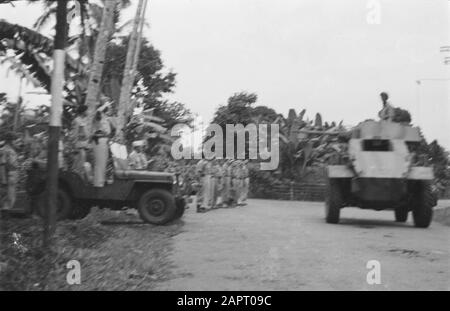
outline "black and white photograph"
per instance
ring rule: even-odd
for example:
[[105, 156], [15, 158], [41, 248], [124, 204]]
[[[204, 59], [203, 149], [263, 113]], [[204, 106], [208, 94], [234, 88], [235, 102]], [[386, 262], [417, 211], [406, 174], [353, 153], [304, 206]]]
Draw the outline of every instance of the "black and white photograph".
[[141, 291], [171, 294], [162, 304], [169, 307], [208, 309], [235, 307], [273, 308], [281, 305], [276, 292], [335, 291], [450, 291], [450, 0], [0, 0], [0, 291]]

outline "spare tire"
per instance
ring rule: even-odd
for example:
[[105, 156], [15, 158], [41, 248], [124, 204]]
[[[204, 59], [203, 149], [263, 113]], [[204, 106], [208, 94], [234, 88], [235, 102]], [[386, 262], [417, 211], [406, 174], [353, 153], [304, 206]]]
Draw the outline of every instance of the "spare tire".
[[138, 211], [141, 219], [148, 223], [159, 225], [163, 225], [173, 220], [176, 212], [176, 208], [175, 199], [173, 195], [169, 191], [162, 189], [153, 189], [147, 191], [143, 193], [138, 201], [137, 206]]

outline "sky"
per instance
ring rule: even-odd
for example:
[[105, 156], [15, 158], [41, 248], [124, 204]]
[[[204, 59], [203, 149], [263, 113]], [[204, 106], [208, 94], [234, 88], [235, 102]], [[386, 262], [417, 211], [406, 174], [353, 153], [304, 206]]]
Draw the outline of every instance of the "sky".
[[[450, 150], [450, 65], [443, 65], [444, 58], [450, 54], [440, 52], [440, 47], [450, 45], [450, 0], [279, 0], [150, 0], [146, 18], [150, 26], [146, 31], [146, 37], [161, 53], [166, 67], [177, 74], [177, 85], [170, 97], [183, 103], [193, 112], [209, 122], [218, 106], [226, 103], [228, 97], [239, 91], [255, 92], [258, 96], [258, 104], [268, 106], [285, 115], [291, 107], [298, 112], [306, 107], [308, 117], [313, 118], [316, 112], [320, 112], [326, 121], [341, 121], [350, 126], [369, 118], [376, 118], [381, 107], [379, 93], [383, 91], [390, 93], [392, 105], [408, 109], [412, 114], [413, 124], [420, 125], [428, 141], [437, 140]], [[30, 27], [39, 14], [39, 7], [19, 4], [14, 8], [8, 5], [0, 5], [0, 19]], [[0, 92], [4, 89], [15, 90], [11, 75], [6, 81], [4, 67], [0, 72]], [[124, 12], [123, 20], [132, 18], [134, 6]]]

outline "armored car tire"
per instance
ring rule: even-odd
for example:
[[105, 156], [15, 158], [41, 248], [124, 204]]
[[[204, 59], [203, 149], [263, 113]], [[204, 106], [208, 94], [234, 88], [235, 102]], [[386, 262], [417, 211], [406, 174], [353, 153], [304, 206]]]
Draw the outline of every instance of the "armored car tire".
[[[57, 220], [62, 220], [70, 218], [72, 211], [72, 203], [70, 195], [64, 190], [60, 188], [57, 194], [57, 205], [56, 216]], [[36, 211], [41, 218], [44, 218], [47, 206], [48, 206], [47, 201], [47, 195], [45, 191], [38, 195], [36, 202], [37, 206]]]
[[408, 217], [408, 210], [407, 206], [399, 206], [394, 210], [395, 216], [395, 221], [398, 222], [406, 222]]
[[326, 194], [325, 202], [325, 206], [326, 222], [329, 223], [336, 224], [339, 222], [340, 214], [340, 210], [343, 205], [343, 197], [342, 190], [339, 183], [339, 180], [331, 178], [328, 179]]
[[173, 220], [176, 212], [176, 205], [174, 196], [168, 191], [163, 189], [153, 189], [143, 193], [137, 203], [138, 212], [142, 220], [146, 221], [145, 222], [157, 225], [163, 225]]
[[430, 185], [428, 182], [418, 182], [415, 188], [412, 213], [415, 226], [421, 228], [425, 228], [429, 227], [432, 219], [433, 211], [433, 207], [435, 204], [435, 200], [432, 193]]

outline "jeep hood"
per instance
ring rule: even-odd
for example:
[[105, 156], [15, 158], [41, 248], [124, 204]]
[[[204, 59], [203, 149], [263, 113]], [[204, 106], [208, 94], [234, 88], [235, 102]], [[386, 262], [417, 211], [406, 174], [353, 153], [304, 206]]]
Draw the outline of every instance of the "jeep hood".
[[175, 175], [171, 173], [151, 171], [141, 170], [115, 170], [115, 176], [120, 179], [128, 179], [133, 180], [148, 181], [164, 183], [168, 183], [172, 184], [175, 179]]

